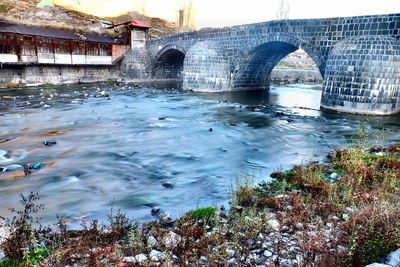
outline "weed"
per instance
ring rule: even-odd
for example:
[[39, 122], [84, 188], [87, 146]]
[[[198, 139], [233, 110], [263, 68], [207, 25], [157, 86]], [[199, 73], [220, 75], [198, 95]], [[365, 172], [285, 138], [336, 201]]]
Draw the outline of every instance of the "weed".
[[28, 251], [24, 254], [23, 259], [24, 265], [30, 265], [28, 266], [34, 265], [41, 262], [47, 258], [52, 252], [51, 250], [43, 246], [40, 246], [38, 247]]
[[210, 222], [214, 215], [216, 210], [216, 208], [212, 207], [205, 207], [201, 208], [197, 208], [199, 209], [189, 211], [187, 214], [191, 220], [199, 221], [201, 220], [207, 223]]
[[38, 218], [34, 216], [40, 211], [44, 209], [44, 205], [35, 203], [39, 200], [38, 193], [31, 193], [27, 196], [21, 195], [21, 202], [23, 209], [21, 210], [10, 209], [10, 211], [16, 215], [9, 219], [0, 218], [3, 221], [0, 223], [0, 227], [4, 227], [10, 230], [10, 234], [0, 246], [0, 247], [4, 252], [7, 257], [13, 259], [22, 259], [24, 255], [24, 249], [28, 249], [33, 247], [33, 238], [36, 232], [32, 225], [35, 223], [39, 223]]

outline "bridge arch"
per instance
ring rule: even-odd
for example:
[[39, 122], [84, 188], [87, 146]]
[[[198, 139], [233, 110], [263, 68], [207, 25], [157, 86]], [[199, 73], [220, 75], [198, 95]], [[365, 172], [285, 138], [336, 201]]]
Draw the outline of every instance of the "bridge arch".
[[184, 62], [183, 75], [183, 88], [188, 90], [201, 91], [207, 91], [211, 92], [216, 91], [225, 91], [230, 90], [230, 67], [229, 60], [222, 47], [218, 42], [210, 41], [204, 41], [196, 44], [189, 49]]
[[324, 75], [325, 65], [323, 59], [312, 45], [306, 41], [299, 38], [291, 34], [279, 33], [278, 34], [270, 35], [257, 39], [249, 44], [246, 48], [242, 49], [232, 64], [231, 71], [233, 75], [232, 82], [233, 87], [237, 90], [247, 90], [262, 89], [267, 87], [269, 83], [269, 75], [279, 61], [291, 53], [300, 48], [304, 50], [313, 60], [316, 64], [322, 76]]
[[183, 64], [186, 53], [186, 51], [183, 47], [173, 44], [168, 44], [161, 49], [157, 54], [154, 61], [153, 66], [152, 75], [154, 78], [181, 79], [181, 73], [183, 69]]

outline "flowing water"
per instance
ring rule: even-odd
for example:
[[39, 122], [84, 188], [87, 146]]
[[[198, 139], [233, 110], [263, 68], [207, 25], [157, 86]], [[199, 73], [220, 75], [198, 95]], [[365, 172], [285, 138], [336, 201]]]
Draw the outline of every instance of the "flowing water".
[[[41, 97], [39, 88], [0, 91], [0, 167], [10, 166], [17, 170], [0, 173], [0, 217], [9, 215], [8, 209], [19, 205], [19, 193], [39, 192], [42, 201], [46, 206], [44, 223], [54, 222], [56, 214], [70, 215], [70, 223], [77, 226], [82, 218], [104, 220], [111, 201], [129, 215], [140, 220], [154, 219], [149, 211], [156, 205], [175, 217], [194, 207], [227, 203], [227, 193], [236, 177], [253, 174], [256, 182], [268, 178], [273, 171], [312, 161], [323, 161], [326, 155], [334, 147], [340, 147], [350, 143], [360, 124], [365, 121], [371, 136], [371, 142], [386, 143], [400, 142], [400, 116], [382, 117], [364, 117], [319, 110], [321, 92], [319, 84], [276, 86], [265, 92], [240, 92], [205, 94], [186, 92], [174, 89], [134, 88], [127, 86], [114, 86], [100, 84], [56, 87], [58, 95], [52, 98]], [[42, 162], [43, 167], [26, 176], [21, 175], [20, 166]], [[82, 90], [94, 95], [97, 88], [111, 92], [110, 97], [82, 97]], [[43, 146], [42, 141], [57, 141], [55, 146]]]

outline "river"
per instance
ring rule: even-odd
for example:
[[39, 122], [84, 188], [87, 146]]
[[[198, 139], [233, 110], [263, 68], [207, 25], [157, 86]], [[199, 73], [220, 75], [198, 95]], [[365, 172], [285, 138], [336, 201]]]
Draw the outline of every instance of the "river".
[[[59, 95], [52, 98], [40, 97], [40, 88], [4, 89], [0, 90], [0, 167], [41, 163], [43, 167], [27, 176], [12, 178], [9, 172], [0, 173], [0, 216], [9, 216], [9, 208], [18, 206], [20, 193], [38, 192], [46, 208], [43, 218], [44, 223], [53, 223], [57, 214], [69, 216], [71, 225], [78, 225], [81, 218], [105, 220], [110, 201], [127, 214], [139, 220], [152, 220], [151, 208], [157, 206], [175, 217], [194, 207], [227, 203], [227, 194], [236, 177], [251, 175], [255, 177], [255, 182], [268, 178], [271, 172], [290, 168], [294, 165], [315, 161], [323, 161], [332, 148], [350, 144], [361, 123], [366, 122], [372, 143], [384, 144], [400, 141], [400, 116], [380, 117], [366, 117], [319, 110], [321, 84], [299, 84], [287, 86], [273, 86], [270, 91], [217, 93], [212, 94], [187, 92], [174, 89], [136, 88], [126, 85], [116, 86], [97, 84], [93, 85], [75, 85], [54, 87]], [[82, 97], [83, 90], [93, 95], [96, 89], [110, 91], [110, 97]], [[42, 141], [57, 141], [55, 146], [44, 146]]]

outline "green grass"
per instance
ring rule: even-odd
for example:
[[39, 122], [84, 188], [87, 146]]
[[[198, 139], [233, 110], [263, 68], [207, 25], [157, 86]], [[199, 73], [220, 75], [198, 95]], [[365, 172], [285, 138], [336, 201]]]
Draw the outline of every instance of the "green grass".
[[212, 218], [213, 217], [216, 210], [216, 208], [212, 207], [202, 207], [204, 208], [200, 208], [187, 212], [187, 215], [191, 218], [189, 219], [195, 220], [197, 221], [202, 220], [206, 222], [209, 222]]
[[3, 267], [25, 266], [31, 266], [39, 263], [46, 259], [47, 257], [51, 255], [52, 252], [53, 251], [45, 247], [39, 247], [34, 249], [33, 249], [24, 253], [24, 255], [22, 259], [8, 259], [8, 258], [1, 261], [0, 262], [0, 266]]

